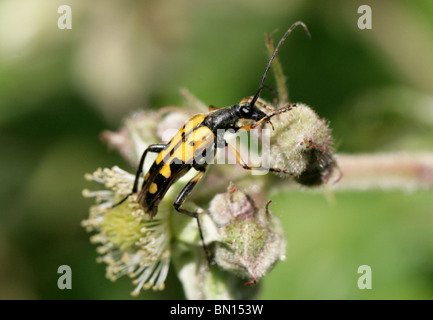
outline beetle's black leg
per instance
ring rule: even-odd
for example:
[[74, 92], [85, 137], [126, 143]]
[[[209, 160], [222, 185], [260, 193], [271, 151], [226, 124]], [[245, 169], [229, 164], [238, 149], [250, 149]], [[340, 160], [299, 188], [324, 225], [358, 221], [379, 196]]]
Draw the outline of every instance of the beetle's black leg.
[[212, 264], [211, 259], [211, 255], [209, 250], [205, 244], [201, 226], [200, 223], [199, 216], [198, 212], [194, 212], [181, 208], [182, 205], [187, 197], [195, 186], [200, 180], [204, 176], [206, 168], [204, 167], [198, 167], [199, 173], [190, 180], [182, 190], [177, 197], [173, 205], [176, 210], [181, 213], [187, 215], [196, 219], [202, 244], [209, 264], [210, 265]]
[[139, 165], [137, 170], [135, 179], [132, 191], [132, 193], [136, 193], [138, 189], [139, 176], [143, 171], [143, 167], [147, 152], [159, 153], [167, 146], [164, 144], [152, 144], [154, 145], [149, 145], [147, 149], [144, 151], [142, 156], [141, 157]]
[[139, 165], [136, 174], [134, 182], [133, 188], [130, 194], [129, 194], [124, 198], [112, 206], [112, 208], [116, 207], [123, 203], [125, 201], [133, 194], [137, 192], [138, 188], [138, 184], [140, 175], [143, 171], [143, 167], [146, 156], [148, 152], [159, 153], [164, 149], [166, 145], [164, 144], [152, 144], [154, 145], [149, 145], [148, 147], [143, 153], [140, 159]]

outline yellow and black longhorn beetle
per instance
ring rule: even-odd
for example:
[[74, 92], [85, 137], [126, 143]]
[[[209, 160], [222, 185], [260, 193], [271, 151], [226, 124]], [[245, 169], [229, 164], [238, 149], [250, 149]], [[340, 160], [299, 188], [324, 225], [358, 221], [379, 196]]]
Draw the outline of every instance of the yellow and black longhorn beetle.
[[[261, 92], [265, 87], [264, 82], [272, 62], [282, 44], [294, 28], [301, 25], [309, 36], [309, 31], [304, 23], [298, 21], [289, 28], [279, 42], [268, 63], [258, 89], [254, 96], [242, 100], [239, 104], [219, 109], [210, 106], [210, 112], [206, 114], [198, 114], [189, 119], [186, 123], [167, 144], [152, 144], [142, 153], [131, 195], [137, 193], [140, 176], [143, 172], [143, 165], [148, 152], [158, 153], [157, 157], [144, 178], [142, 187], [137, 196], [137, 201], [152, 219], [157, 213], [158, 206], [170, 187], [192, 168], [197, 170], [198, 174], [187, 183], [174, 202], [174, 208], [181, 213], [196, 218], [204, 248], [209, 259], [210, 255], [204, 243], [203, 237], [197, 212], [191, 212], [181, 207], [185, 200], [199, 180], [204, 176], [207, 165], [203, 161], [210, 146], [215, 152], [217, 148], [225, 147], [228, 145], [219, 133], [223, 130], [232, 130], [237, 131], [242, 129], [247, 131], [269, 121], [274, 115], [291, 110], [296, 104], [290, 104], [274, 111], [268, 115], [258, 109], [256, 105], [268, 107], [262, 102], [258, 100]], [[237, 162], [245, 169], [260, 169], [291, 174], [283, 170], [274, 168], [250, 167], [242, 160], [237, 150], [231, 149], [235, 154]], [[255, 122], [239, 126], [239, 120], [252, 120]], [[118, 205], [129, 197], [125, 197]]]

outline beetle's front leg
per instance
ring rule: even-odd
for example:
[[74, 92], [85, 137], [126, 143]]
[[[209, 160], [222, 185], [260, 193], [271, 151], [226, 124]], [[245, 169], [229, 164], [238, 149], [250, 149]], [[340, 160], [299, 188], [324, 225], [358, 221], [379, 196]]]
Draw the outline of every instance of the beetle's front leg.
[[281, 113], [286, 112], [291, 110], [298, 105], [295, 104], [297, 103], [290, 103], [286, 105], [278, 109], [277, 109], [272, 113], [263, 118], [259, 121], [251, 125], [251, 129], [253, 129], [259, 126], [263, 123], [268, 122], [270, 122], [270, 118]]
[[242, 158], [239, 152], [236, 148], [229, 144], [226, 145], [228, 146], [230, 151], [234, 154], [237, 163], [247, 170], [255, 170], [268, 171], [282, 173], [290, 175], [294, 174], [283, 169], [275, 168], [268, 168], [260, 166], [257, 166], [253, 167], [248, 165]]

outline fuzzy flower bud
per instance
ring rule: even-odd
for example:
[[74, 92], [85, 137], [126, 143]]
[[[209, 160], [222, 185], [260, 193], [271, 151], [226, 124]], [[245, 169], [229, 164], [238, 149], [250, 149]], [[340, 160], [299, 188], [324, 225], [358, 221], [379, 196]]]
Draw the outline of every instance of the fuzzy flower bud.
[[279, 227], [280, 223], [277, 218], [273, 217], [269, 211], [265, 208], [258, 209], [251, 198], [234, 184], [230, 184], [227, 192], [215, 196], [211, 202], [209, 210], [211, 217], [217, 226], [220, 236], [220, 242], [216, 245], [215, 258], [215, 263], [225, 270], [232, 272], [243, 278], [251, 280], [248, 284], [255, 282], [267, 273], [277, 260], [284, 258], [285, 246], [286, 246], [285, 239]]
[[333, 153], [333, 142], [330, 129], [327, 122], [319, 117], [311, 108], [304, 104], [296, 104], [298, 106], [271, 119], [275, 129], [271, 137], [271, 153], [273, 156], [271, 160], [272, 167], [280, 168], [293, 173], [296, 181], [301, 184], [309, 186], [318, 185], [328, 181], [336, 165]]

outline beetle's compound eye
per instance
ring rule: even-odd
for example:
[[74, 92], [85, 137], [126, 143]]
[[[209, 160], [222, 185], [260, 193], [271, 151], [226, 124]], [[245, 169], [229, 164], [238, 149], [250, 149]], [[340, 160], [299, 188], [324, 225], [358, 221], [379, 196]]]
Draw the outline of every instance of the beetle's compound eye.
[[251, 108], [247, 106], [241, 106], [240, 109], [240, 116], [243, 118], [251, 118], [252, 112], [252, 108]]

